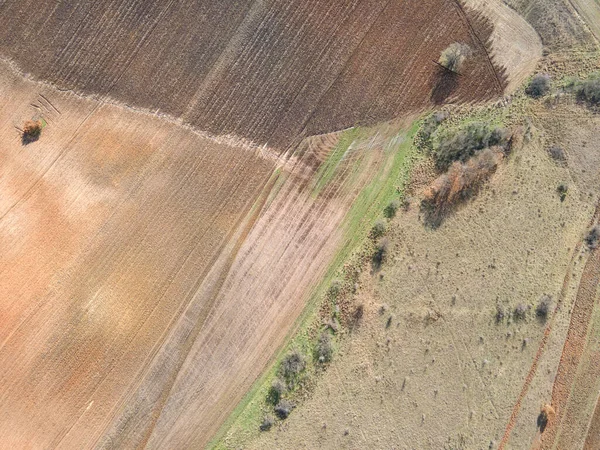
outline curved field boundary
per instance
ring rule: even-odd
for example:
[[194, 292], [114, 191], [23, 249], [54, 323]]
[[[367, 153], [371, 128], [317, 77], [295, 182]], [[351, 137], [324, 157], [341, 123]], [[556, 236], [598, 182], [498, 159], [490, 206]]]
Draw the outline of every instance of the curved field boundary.
[[[583, 243], [581, 240], [575, 247], [565, 276], [557, 303], [553, 311], [552, 316], [547, 325], [530, 369], [526, 377], [524, 384], [515, 404], [504, 433], [499, 445], [499, 450], [501, 450], [505, 448], [509, 440], [511, 432], [515, 425], [523, 401], [536, 374], [539, 361], [545, 350], [553, 325], [556, 315], [563, 302], [566, 297], [571, 278], [573, 264], [580, 252]], [[588, 294], [588, 290], [583, 290], [582, 284], [584, 279], [593, 278], [597, 270], [600, 274], [600, 267], [596, 267], [596, 263], [590, 264], [591, 258], [599, 252], [594, 252], [586, 264], [575, 302], [574, 309], [572, 315], [569, 333], [574, 326], [575, 309], [584, 302], [580, 298]], [[600, 203], [590, 221], [590, 226], [597, 221], [600, 214]], [[552, 404], [557, 411], [558, 418], [558, 403], [555, 402], [555, 396], [553, 391]], [[566, 357], [564, 349], [560, 362], [561, 366]], [[550, 424], [544, 435], [548, 434], [553, 424]], [[557, 378], [560, 376], [557, 371]]]

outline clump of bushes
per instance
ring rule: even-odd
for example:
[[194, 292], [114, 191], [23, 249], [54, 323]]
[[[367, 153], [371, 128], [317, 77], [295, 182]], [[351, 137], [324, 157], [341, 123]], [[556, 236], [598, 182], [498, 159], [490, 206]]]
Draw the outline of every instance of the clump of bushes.
[[577, 97], [580, 101], [584, 101], [594, 106], [600, 105], [600, 73], [593, 74], [593, 76], [586, 80], [582, 80], [575, 83], [575, 92]]
[[466, 60], [472, 54], [470, 47], [463, 43], [456, 42], [449, 45], [446, 49], [441, 52], [439, 64], [454, 73], [459, 73], [463, 66]]
[[26, 121], [23, 128], [22, 139], [22, 143], [25, 145], [34, 142], [38, 140], [41, 134], [42, 130], [42, 122], [38, 120], [36, 121]]
[[596, 249], [600, 240], [600, 226], [596, 225], [589, 230], [584, 240], [585, 240], [586, 245], [591, 249]]
[[421, 203], [421, 209], [425, 216], [426, 223], [433, 228], [437, 228], [448, 214], [459, 204], [475, 195], [483, 184], [496, 169], [503, 156], [502, 152], [486, 149], [464, 163], [456, 162], [451, 166], [447, 173], [443, 174], [437, 178], [427, 191]]
[[274, 409], [275, 413], [280, 419], [285, 420], [289, 415], [295, 406], [296, 405], [292, 402], [288, 400], [284, 399], [282, 399], [275, 407]]
[[378, 238], [382, 236], [385, 232], [387, 227], [385, 221], [381, 219], [380, 219], [375, 222], [375, 223], [371, 231], [371, 236], [374, 238]]
[[554, 145], [554, 146], [549, 147], [548, 152], [552, 159], [558, 162], [565, 162], [567, 158], [566, 159], [566, 154], [563, 148], [559, 146]]
[[473, 156], [478, 152], [484, 149], [495, 146], [499, 146], [507, 144], [509, 137], [507, 130], [501, 127], [495, 127], [483, 122], [472, 122], [456, 130], [448, 130], [442, 133], [437, 132], [434, 137], [433, 142], [432, 155], [434, 159], [436, 166], [439, 170], [446, 170], [456, 161], [464, 162]]
[[327, 332], [323, 332], [320, 336], [317, 342], [315, 349], [315, 357], [319, 363], [327, 363], [331, 361], [333, 354], [333, 341], [330, 334]]
[[545, 320], [550, 312], [550, 308], [552, 303], [552, 297], [546, 294], [544, 294], [541, 298], [536, 308], [536, 315], [541, 319]]
[[281, 375], [287, 380], [292, 382], [296, 379], [299, 374], [305, 370], [306, 366], [306, 361], [304, 356], [298, 350], [294, 350], [284, 358], [281, 364], [280, 369]]
[[525, 90], [526, 94], [532, 97], [537, 98], [541, 97], [545, 95], [550, 91], [551, 85], [551, 77], [547, 74], [539, 74], [534, 76]]
[[274, 424], [274, 418], [270, 415], [265, 415], [263, 421], [259, 427], [260, 431], [267, 431], [271, 429]]

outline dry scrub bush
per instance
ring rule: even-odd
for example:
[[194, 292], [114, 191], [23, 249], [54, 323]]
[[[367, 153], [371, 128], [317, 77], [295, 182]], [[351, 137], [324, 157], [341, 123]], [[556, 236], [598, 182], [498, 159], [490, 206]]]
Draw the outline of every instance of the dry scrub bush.
[[539, 74], [534, 76], [525, 90], [526, 94], [534, 98], [538, 98], [543, 96], [547, 94], [550, 90], [551, 84], [551, 80], [549, 75], [545, 74]]
[[585, 238], [585, 242], [587, 246], [591, 249], [596, 249], [600, 240], [600, 226], [596, 225], [589, 230]]
[[488, 124], [481, 122], [472, 122], [456, 130], [448, 130], [442, 133], [438, 132], [434, 136], [432, 153], [436, 166], [440, 170], [447, 170], [453, 162], [458, 161], [464, 162], [480, 151], [489, 147], [506, 145], [509, 141], [509, 135], [506, 129], [499, 127], [493, 127]]
[[449, 45], [446, 49], [442, 51], [439, 61], [439, 64], [449, 70], [455, 73], [459, 73], [463, 66], [465, 61], [471, 54], [471, 50], [469, 46], [461, 43], [456, 42]]
[[271, 428], [274, 424], [274, 418], [270, 415], [265, 415], [263, 421], [259, 427], [260, 431], [267, 431], [271, 429]]
[[295, 406], [295, 404], [288, 400], [284, 399], [283, 399], [275, 406], [274, 410], [276, 414], [279, 418], [283, 420], [287, 418]]
[[464, 163], [455, 162], [446, 173], [438, 177], [426, 192], [421, 207], [428, 225], [434, 228], [440, 225], [444, 219], [456, 206], [475, 195], [482, 185], [495, 171], [504, 154], [500, 150], [486, 149]]
[[330, 334], [324, 331], [320, 336], [315, 349], [315, 357], [319, 363], [327, 363], [331, 361], [333, 354], [333, 342]]
[[515, 320], [523, 320], [526, 318], [528, 309], [530, 308], [526, 305], [524, 304], [518, 304], [515, 308], [513, 313]]
[[23, 128], [22, 141], [25, 145], [38, 140], [41, 134], [42, 128], [42, 124], [39, 120], [37, 121], [26, 121]]
[[563, 148], [558, 146], [550, 146], [548, 150], [549, 156], [554, 160], [558, 162], [565, 162], [567, 158], [566, 159], [566, 154]]
[[536, 308], [536, 314], [541, 320], [545, 320], [550, 312], [550, 308], [552, 303], [552, 297], [546, 294], [544, 294], [541, 298]]
[[306, 366], [306, 362], [304, 357], [298, 350], [294, 350], [284, 358], [281, 364], [280, 369], [281, 374], [285, 379], [289, 381], [293, 381], [301, 372], [305, 370]]

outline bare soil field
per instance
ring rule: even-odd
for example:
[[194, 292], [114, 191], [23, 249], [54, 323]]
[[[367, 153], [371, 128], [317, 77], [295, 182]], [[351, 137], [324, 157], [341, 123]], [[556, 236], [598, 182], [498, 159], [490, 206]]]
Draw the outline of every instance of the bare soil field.
[[[205, 1], [122, 0], [43, 3], [32, 0], [10, 0], [0, 3], [0, 53], [16, 61], [21, 69], [65, 89], [107, 97], [129, 105], [166, 113], [216, 135], [234, 134], [259, 143], [286, 149], [299, 143], [303, 137], [335, 131], [359, 124], [376, 123], [451, 98], [466, 102], [496, 97], [502, 93], [504, 81], [497, 68], [492, 67], [485, 48], [492, 29], [490, 25], [469, 15], [453, 0], [413, 0], [402, 2], [382, 0], [236, 1], [231, 0]], [[469, 67], [458, 82], [430, 98], [431, 88], [439, 82], [439, 67], [435, 64], [441, 51], [454, 41], [467, 43], [474, 52]]]

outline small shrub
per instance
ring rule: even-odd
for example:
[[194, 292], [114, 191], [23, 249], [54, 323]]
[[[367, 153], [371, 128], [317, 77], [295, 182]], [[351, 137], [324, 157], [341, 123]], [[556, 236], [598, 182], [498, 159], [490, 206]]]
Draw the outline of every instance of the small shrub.
[[306, 362], [304, 357], [298, 350], [294, 350], [284, 358], [281, 364], [280, 369], [281, 373], [286, 380], [294, 380], [301, 372], [305, 370], [306, 366]]
[[456, 42], [449, 45], [446, 49], [441, 52], [439, 64], [454, 73], [460, 73], [465, 61], [471, 54], [471, 50], [469, 46], [461, 43]]
[[587, 246], [591, 249], [596, 249], [600, 240], [600, 226], [596, 225], [589, 230], [585, 238], [585, 242]]
[[551, 146], [548, 150], [548, 152], [552, 159], [558, 162], [565, 162], [567, 158], [566, 159], [566, 154], [563, 148], [558, 146]]
[[262, 431], [264, 432], [270, 430], [274, 424], [274, 418], [270, 415], [265, 415], [264, 419], [259, 428], [261, 432]]
[[505, 317], [505, 313], [504, 309], [501, 305], [497, 305], [496, 308], [496, 312], [495, 319], [497, 324], [501, 323], [504, 319]]
[[401, 202], [397, 199], [394, 199], [387, 205], [384, 211], [384, 215], [388, 218], [394, 218], [398, 210], [401, 206]]
[[38, 140], [41, 134], [42, 128], [42, 124], [40, 120], [36, 121], [26, 121], [23, 128], [22, 141], [24, 145], [34, 142]]
[[275, 406], [274, 410], [276, 414], [280, 419], [285, 420], [289, 415], [296, 405], [288, 400], [284, 399], [283, 399]]
[[448, 214], [459, 204], [475, 195], [483, 184], [495, 171], [503, 155], [499, 152], [490, 149], [486, 149], [463, 164], [455, 162], [446, 173], [436, 179], [426, 192], [421, 204], [421, 209], [425, 216], [426, 224], [436, 229]]
[[287, 389], [285, 384], [280, 378], [276, 378], [273, 382], [269, 390], [267, 397], [268, 402], [274, 405], [278, 403], [281, 399], [282, 395], [286, 392]]
[[575, 83], [575, 91], [578, 99], [586, 102], [592, 105], [600, 105], [600, 73], [593, 75], [590, 79], [581, 81]]
[[331, 361], [333, 354], [333, 342], [330, 334], [324, 331], [320, 336], [315, 349], [315, 357], [319, 363], [327, 363]]
[[557, 191], [559, 195], [561, 203], [562, 202], [565, 200], [568, 192], [568, 187], [566, 184], [562, 183], [557, 187]]
[[373, 256], [373, 261], [375, 268], [379, 268], [385, 260], [388, 252], [389, 246], [389, 242], [387, 238], [382, 238], [379, 242], [376, 247], [375, 252]]
[[550, 311], [550, 309], [552, 301], [552, 297], [546, 294], [544, 294], [541, 298], [536, 308], [536, 315], [541, 319], [546, 319]]
[[541, 97], [547, 94], [550, 90], [551, 84], [551, 80], [549, 75], [545, 74], [539, 74], [534, 76], [525, 90], [526, 94], [532, 97], [537, 98]]
[[371, 231], [371, 234], [373, 238], [378, 238], [382, 236], [386, 231], [386, 222], [380, 219], [376, 221]]
[[508, 132], [504, 128], [498, 127], [493, 127], [488, 124], [481, 122], [473, 122], [456, 130], [450, 130], [443, 133], [437, 133], [434, 137], [432, 155], [438, 170], [447, 170], [454, 161], [465, 162], [478, 152], [486, 148], [501, 145], [505, 145], [509, 140]]
[[520, 304], [515, 307], [513, 314], [515, 319], [518, 320], [524, 320], [526, 317], [529, 307], [523, 304]]

